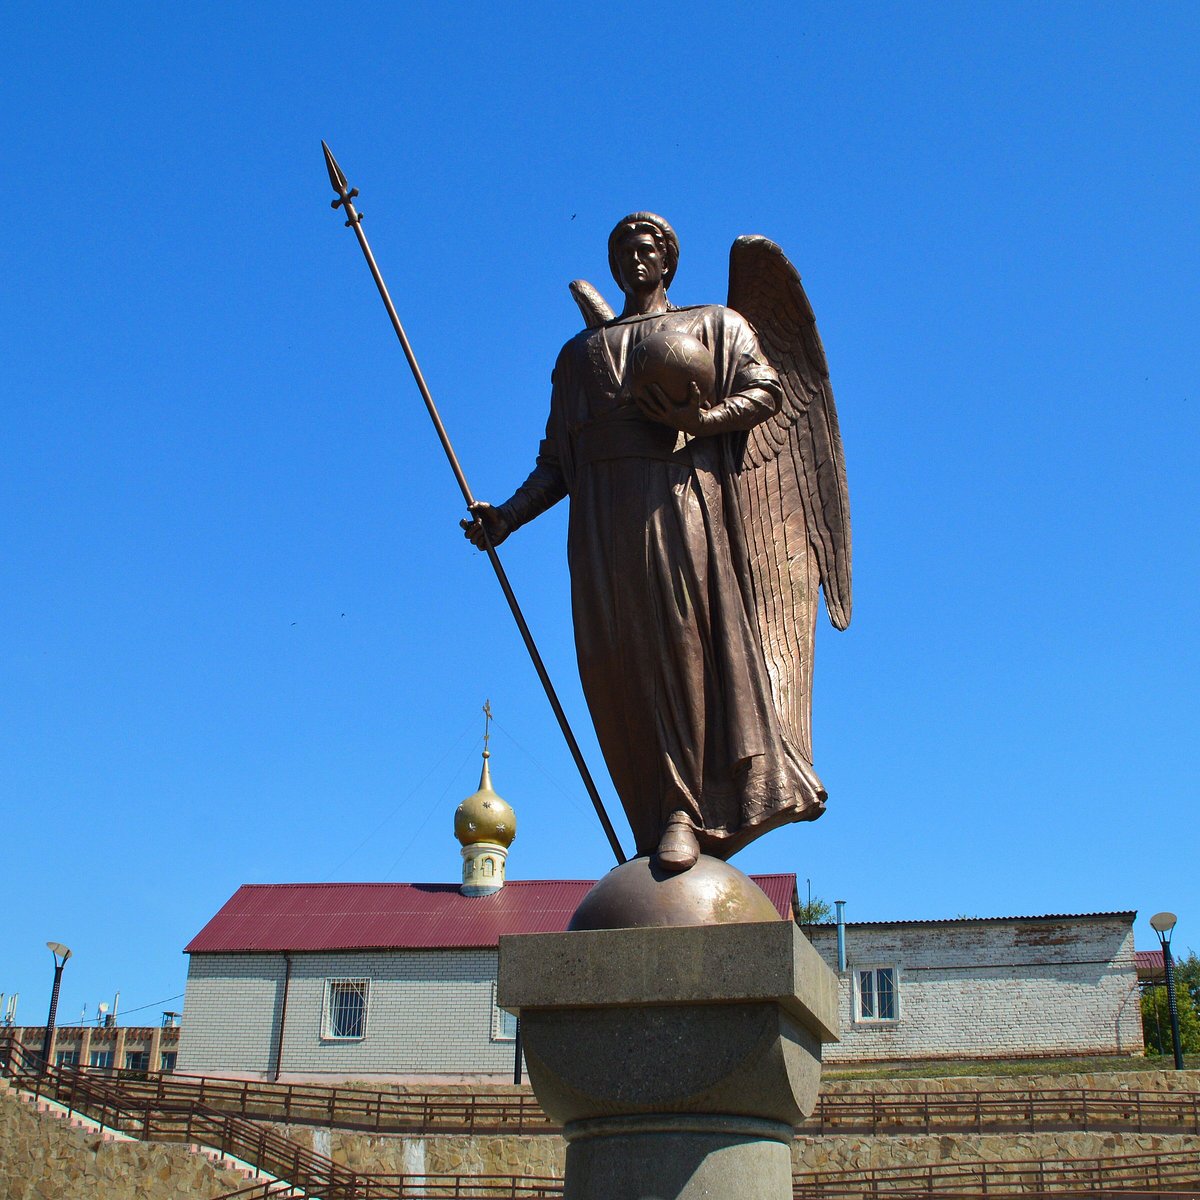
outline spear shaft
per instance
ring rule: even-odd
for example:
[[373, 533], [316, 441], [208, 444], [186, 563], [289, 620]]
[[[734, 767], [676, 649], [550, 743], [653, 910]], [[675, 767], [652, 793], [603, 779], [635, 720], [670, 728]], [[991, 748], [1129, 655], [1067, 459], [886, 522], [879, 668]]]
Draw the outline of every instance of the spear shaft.
[[[469, 511], [476, 502], [448, 435], [362, 228], [362, 214], [356, 211], [353, 202], [359, 189], [351, 188], [326, 143], [322, 142], [330, 182], [338, 197], [330, 205], [335, 209], [342, 208], [346, 216], [346, 225], [353, 229], [432, 422]], [[618, 864], [624, 863], [626, 859], [593, 780], [497, 553], [484, 527], [485, 550], [533, 664]]]

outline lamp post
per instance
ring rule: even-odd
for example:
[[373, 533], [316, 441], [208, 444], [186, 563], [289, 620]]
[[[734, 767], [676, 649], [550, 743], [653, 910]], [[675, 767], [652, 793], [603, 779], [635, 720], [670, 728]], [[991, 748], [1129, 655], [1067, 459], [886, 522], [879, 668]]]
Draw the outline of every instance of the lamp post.
[[1175, 914], [1168, 912], [1160, 912], [1150, 918], [1150, 924], [1158, 936], [1162, 949], [1173, 1044], [1175, 1068], [1181, 1071], [1184, 1067], [1179, 1026], [1177, 999], [1175, 989], [1173, 962], [1170, 946], [1171, 938], [1177, 919]]
[[48, 1065], [53, 1038], [62, 972], [66, 961], [71, 957], [72, 951], [63, 944], [55, 942], [46, 942], [47, 947], [52, 953], [55, 963], [54, 979], [41, 1058], [41, 1069], [43, 1073]]

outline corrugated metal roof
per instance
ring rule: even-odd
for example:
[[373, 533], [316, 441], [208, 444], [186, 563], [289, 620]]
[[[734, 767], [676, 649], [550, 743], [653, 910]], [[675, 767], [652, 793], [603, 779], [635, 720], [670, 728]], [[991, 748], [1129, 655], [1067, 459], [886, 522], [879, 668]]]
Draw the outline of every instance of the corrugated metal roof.
[[[511, 881], [491, 896], [465, 897], [456, 884], [351, 883], [243, 885], [185, 948], [186, 953], [265, 952], [395, 949], [487, 948], [496, 946], [501, 935], [562, 931], [594, 881], [536, 881]], [[791, 916], [797, 880], [793, 874], [752, 876], [785, 919]]]
[[[1124, 911], [1080, 913], [1074, 914], [1052, 914], [924, 919], [879, 921], [846, 922], [847, 927], [900, 927], [1007, 922], [1030, 922], [1122, 918], [1131, 923], [1137, 916], [1136, 910]], [[816, 924], [814, 928], [836, 929], [836, 923], [827, 921]], [[810, 928], [806, 922], [805, 928]]]
[[1160, 973], [1165, 971], [1164, 957], [1161, 949], [1146, 951], [1135, 951], [1135, 961], [1136, 967], [1139, 972], [1145, 971], [1149, 972]]

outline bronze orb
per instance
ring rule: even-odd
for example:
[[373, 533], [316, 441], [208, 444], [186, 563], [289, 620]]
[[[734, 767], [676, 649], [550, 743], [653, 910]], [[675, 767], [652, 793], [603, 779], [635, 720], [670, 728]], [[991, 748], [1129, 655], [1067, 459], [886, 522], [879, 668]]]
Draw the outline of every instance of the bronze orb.
[[701, 854], [693, 868], [675, 874], [661, 870], [650, 856], [640, 856], [613, 869], [589, 891], [574, 913], [568, 928], [572, 931], [602, 929], [700, 925], [778, 921], [782, 917], [762, 889], [740, 870], [717, 858]]
[[683, 332], [664, 330], [650, 334], [635, 347], [631, 357], [628, 382], [632, 390], [640, 390], [648, 384], [658, 384], [677, 408], [688, 404], [690, 386], [694, 383], [698, 386], [701, 398], [706, 399], [712, 395], [715, 387], [715, 364], [710, 350], [696, 336]]

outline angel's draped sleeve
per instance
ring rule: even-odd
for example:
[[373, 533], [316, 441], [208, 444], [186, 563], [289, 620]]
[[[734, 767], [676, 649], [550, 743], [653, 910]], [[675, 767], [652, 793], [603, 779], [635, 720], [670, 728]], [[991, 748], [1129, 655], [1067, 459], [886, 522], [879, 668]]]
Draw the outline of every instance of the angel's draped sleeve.
[[776, 414], [782, 402], [782, 387], [776, 371], [767, 361], [749, 324], [738, 314], [726, 309], [724, 313], [725, 335], [723, 342], [727, 395], [706, 410], [704, 434], [715, 434], [747, 430]]

